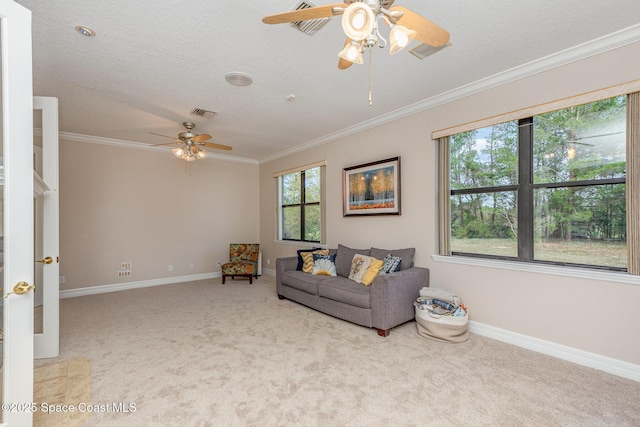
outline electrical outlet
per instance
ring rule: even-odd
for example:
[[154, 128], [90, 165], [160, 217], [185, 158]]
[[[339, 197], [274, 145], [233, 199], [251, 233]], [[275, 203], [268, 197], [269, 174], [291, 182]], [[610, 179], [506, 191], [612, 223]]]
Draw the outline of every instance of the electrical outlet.
[[65, 282], [65, 276], [60, 276], [59, 278], [59, 282], [60, 284], [64, 284]]
[[221, 267], [221, 262], [219, 261], [217, 261], [217, 266], [220, 267]]
[[267, 263], [269, 266], [270, 262], [270, 259], [267, 259]]
[[168, 271], [171, 271], [169, 272], [173, 271], [173, 265], [169, 265], [168, 267]]
[[189, 264], [189, 269], [193, 269], [193, 264]]

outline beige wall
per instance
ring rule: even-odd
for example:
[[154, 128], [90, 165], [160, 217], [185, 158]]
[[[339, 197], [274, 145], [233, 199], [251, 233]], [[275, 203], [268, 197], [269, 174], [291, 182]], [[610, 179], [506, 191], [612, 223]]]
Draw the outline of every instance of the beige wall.
[[[186, 164], [168, 153], [139, 150], [81, 142], [60, 141], [60, 275], [65, 277], [66, 283], [61, 285], [62, 290], [220, 271], [215, 262], [228, 260], [228, 245], [232, 242], [259, 242], [258, 165], [207, 159], [191, 163], [188, 175]], [[121, 262], [132, 261], [132, 277], [117, 278]], [[173, 265], [173, 272], [168, 271], [168, 265]]]
[[[326, 185], [327, 243], [331, 248], [340, 243], [353, 247], [375, 246], [385, 248], [416, 247], [415, 264], [431, 269], [431, 285], [457, 291], [470, 309], [471, 319], [481, 323], [640, 365], [640, 340], [636, 339], [640, 322], [640, 286], [583, 279], [435, 262], [431, 256], [437, 253], [437, 196], [436, 147], [430, 136], [433, 131], [511, 111], [611, 86], [640, 78], [640, 42], [531, 76], [442, 105], [406, 118], [261, 165], [260, 170], [261, 241], [264, 260], [272, 261], [266, 268], [275, 268], [276, 257], [294, 255], [298, 247], [276, 242], [276, 180], [271, 176], [274, 172], [326, 159]], [[402, 162], [402, 216], [342, 217], [342, 168], [400, 155]]]

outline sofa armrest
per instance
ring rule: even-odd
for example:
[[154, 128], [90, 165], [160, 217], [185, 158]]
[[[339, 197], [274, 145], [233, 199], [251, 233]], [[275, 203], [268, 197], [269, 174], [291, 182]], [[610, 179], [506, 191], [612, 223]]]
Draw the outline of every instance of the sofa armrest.
[[429, 269], [420, 267], [411, 267], [409, 269], [389, 274], [377, 276], [371, 286], [371, 309], [373, 327], [382, 330], [387, 330], [415, 318], [414, 302], [419, 296], [420, 289], [429, 285]]
[[291, 256], [293, 257], [276, 258], [276, 288], [278, 295], [281, 295], [280, 290], [282, 284], [281, 279], [282, 281], [282, 274], [286, 271], [292, 270], [296, 270], [298, 263], [298, 256]]

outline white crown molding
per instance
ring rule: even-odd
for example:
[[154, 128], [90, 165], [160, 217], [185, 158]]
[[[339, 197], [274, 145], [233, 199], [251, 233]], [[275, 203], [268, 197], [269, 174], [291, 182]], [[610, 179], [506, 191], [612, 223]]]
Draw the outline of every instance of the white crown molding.
[[533, 351], [591, 368], [599, 370], [621, 377], [636, 381], [640, 381], [640, 366], [632, 363], [585, 351], [548, 341], [469, 320], [469, 331], [475, 334], [500, 341]]
[[[126, 148], [141, 150], [161, 152], [171, 152], [171, 149], [165, 146], [156, 146], [130, 141], [107, 138], [72, 133], [64, 132], [59, 132], [59, 139], [64, 140], [82, 142]], [[255, 164], [259, 164], [258, 160], [254, 159], [241, 157], [217, 154], [207, 151], [207, 156], [204, 160], [220, 160], [240, 163]], [[40, 130], [36, 130], [36, 135], [42, 131]]]
[[328, 135], [309, 141], [267, 157], [260, 160], [260, 164], [265, 163], [355, 134], [432, 108], [524, 78], [630, 44], [640, 41], [640, 23], [627, 28], [536, 60], [513, 68], [410, 105], [391, 112], [354, 125]]

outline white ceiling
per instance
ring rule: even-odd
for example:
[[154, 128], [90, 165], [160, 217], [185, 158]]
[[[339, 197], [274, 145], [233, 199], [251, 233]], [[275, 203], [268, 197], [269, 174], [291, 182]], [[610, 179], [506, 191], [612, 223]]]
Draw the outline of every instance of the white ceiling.
[[[59, 98], [60, 130], [65, 137], [125, 144], [157, 144], [171, 141], [148, 133], [154, 132], [172, 136], [183, 130], [182, 121], [195, 121], [195, 132], [213, 134], [213, 142], [233, 146], [233, 151], [216, 153], [263, 161], [331, 137], [363, 123], [373, 123], [411, 109], [444, 94], [479, 81], [625, 29], [623, 42], [628, 42], [630, 32], [637, 41], [640, 27], [640, 0], [511, 0], [396, 0], [396, 4], [411, 9], [450, 32], [453, 45], [422, 61], [404, 51], [390, 57], [387, 50], [374, 48], [372, 74], [373, 106], [368, 106], [368, 65], [355, 65], [344, 71], [337, 70], [338, 55], [345, 38], [337, 16], [312, 37], [296, 30], [287, 24], [267, 25], [260, 22], [264, 16], [288, 11], [296, 4], [295, 0], [213, 1], [177, 0], [150, 1], [112, 0], [16, 0], [33, 12], [34, 94]], [[253, 77], [253, 85], [244, 87], [231, 86], [223, 77], [230, 72], [244, 72]], [[189, 114], [196, 107], [219, 113], [209, 121]], [[73, 30], [76, 25], [84, 25], [96, 30], [96, 38], [83, 37]], [[296, 100], [285, 100], [292, 93]], [[315, 0], [316, 5], [330, 4]]]

